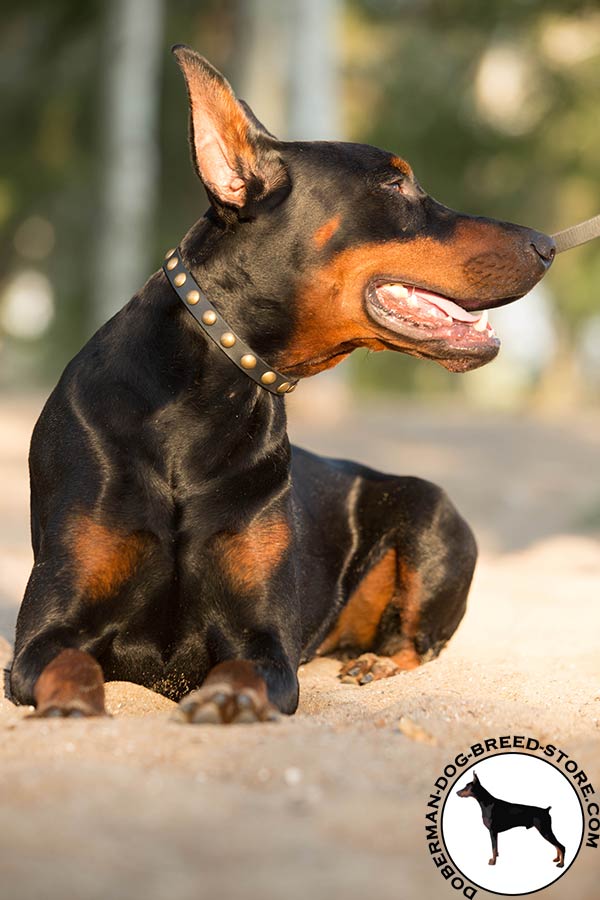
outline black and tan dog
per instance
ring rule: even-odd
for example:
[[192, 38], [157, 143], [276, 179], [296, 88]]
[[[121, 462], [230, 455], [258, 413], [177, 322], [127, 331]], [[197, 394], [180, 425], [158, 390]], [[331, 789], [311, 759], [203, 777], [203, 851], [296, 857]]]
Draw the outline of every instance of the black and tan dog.
[[557, 854], [553, 861], [557, 863], [558, 868], [564, 867], [565, 847], [553, 834], [551, 817], [549, 811], [551, 807], [542, 808], [523, 804], [514, 803], [496, 798], [484, 788], [475, 772], [473, 772], [473, 778], [465, 787], [457, 791], [458, 796], [465, 798], [472, 797], [477, 800], [481, 809], [483, 823], [490, 833], [492, 848], [492, 857], [489, 861], [489, 865], [495, 865], [498, 855], [498, 834], [516, 827], [524, 827], [528, 829], [534, 826], [544, 839], [554, 846]]
[[[181, 718], [193, 721], [257, 721], [297, 709], [299, 663], [320, 652], [353, 651], [359, 658], [346, 664], [343, 675], [362, 683], [414, 667], [438, 654], [461, 621], [477, 554], [472, 532], [439, 488], [416, 478], [385, 475], [353, 463], [323, 459], [289, 446], [283, 396], [297, 380], [333, 366], [357, 347], [396, 350], [437, 361], [452, 371], [466, 371], [494, 359], [500, 345], [481, 310], [506, 304], [528, 292], [549, 268], [555, 249], [548, 236], [512, 224], [458, 214], [425, 194], [407, 163], [388, 152], [359, 144], [282, 142], [272, 136], [233, 94], [226, 80], [194, 51], [179, 45], [173, 49], [186, 80], [191, 114], [191, 142], [195, 166], [209, 194], [211, 209], [190, 230], [171, 259], [114, 318], [104, 325], [67, 367], [35, 426], [30, 457], [34, 565], [19, 616], [9, 690], [17, 704], [36, 704], [38, 716], [103, 714], [103, 680], [131, 680], [182, 701]], [[199, 300], [205, 311], [195, 320], [189, 313]], [[211, 321], [220, 329], [216, 341], [207, 332]]]

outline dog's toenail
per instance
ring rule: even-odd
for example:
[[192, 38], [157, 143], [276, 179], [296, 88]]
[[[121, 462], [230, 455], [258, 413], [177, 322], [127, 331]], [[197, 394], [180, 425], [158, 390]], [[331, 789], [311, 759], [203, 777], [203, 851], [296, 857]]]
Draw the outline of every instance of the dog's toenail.
[[211, 702], [219, 706], [223, 705], [227, 700], [227, 696], [222, 692], [218, 692], [211, 696]]

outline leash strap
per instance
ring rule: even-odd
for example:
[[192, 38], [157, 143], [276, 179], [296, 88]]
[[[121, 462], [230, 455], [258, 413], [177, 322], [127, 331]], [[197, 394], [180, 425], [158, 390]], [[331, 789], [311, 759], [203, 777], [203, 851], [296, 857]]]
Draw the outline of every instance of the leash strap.
[[265, 390], [277, 395], [288, 394], [296, 388], [297, 380], [290, 379], [273, 369], [246, 344], [230, 327], [207, 298], [183, 262], [178, 248], [167, 251], [163, 268], [169, 283], [187, 310], [194, 318], [203, 331], [236, 366], [248, 377]]
[[556, 245], [556, 252], [560, 253], [600, 237], [600, 215], [597, 215], [592, 218], [581, 223], [556, 233], [552, 237]]

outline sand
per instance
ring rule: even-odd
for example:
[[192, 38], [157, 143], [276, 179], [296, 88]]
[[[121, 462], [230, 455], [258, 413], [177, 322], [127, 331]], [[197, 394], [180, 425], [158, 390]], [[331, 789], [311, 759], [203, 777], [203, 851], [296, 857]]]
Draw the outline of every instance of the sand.
[[[319, 659], [300, 669], [301, 697], [298, 715], [270, 725], [186, 726], [171, 720], [173, 703], [139, 686], [114, 682], [106, 687], [110, 719], [64, 721], [27, 719], [27, 711], [0, 700], [0, 894], [8, 900], [107, 900], [184, 900], [201, 897], [238, 898], [434, 898], [454, 895], [428, 858], [424, 838], [424, 812], [431, 783], [450, 758], [474, 741], [501, 734], [526, 734], [560, 745], [581, 763], [600, 789], [600, 688], [598, 654], [600, 563], [598, 538], [588, 527], [598, 496], [598, 483], [590, 483], [600, 448], [600, 421], [594, 417], [559, 423], [452, 411], [426, 413], [397, 406], [383, 410], [341, 412], [337, 421], [313, 421], [299, 407], [294, 432], [307, 445], [333, 454], [343, 452], [384, 468], [432, 477], [447, 487], [478, 532], [482, 550], [466, 618], [441, 658], [415, 671], [362, 687], [339, 683], [336, 660]], [[40, 398], [14, 398], [1, 406], [0, 579], [0, 661], [7, 663], [14, 620], [30, 561], [27, 539], [26, 443]], [[600, 851], [586, 850], [564, 878], [544, 894], [550, 898], [597, 899]]]

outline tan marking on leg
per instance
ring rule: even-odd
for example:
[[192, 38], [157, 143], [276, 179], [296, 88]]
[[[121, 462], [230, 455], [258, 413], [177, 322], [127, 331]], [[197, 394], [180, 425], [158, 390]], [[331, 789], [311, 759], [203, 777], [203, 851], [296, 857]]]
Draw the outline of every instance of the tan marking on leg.
[[401, 631], [394, 642], [397, 649], [382, 654], [367, 652], [346, 663], [339, 673], [343, 682], [363, 684], [389, 677], [418, 667], [422, 661], [416, 649], [415, 644], [420, 618], [420, 605], [422, 601], [422, 587], [420, 574], [401, 562], [399, 574], [397, 570], [396, 551], [392, 548], [365, 576], [342, 611], [332, 630], [326, 637], [316, 652], [321, 655], [334, 652], [345, 647], [361, 650], [373, 651], [381, 618], [389, 604], [400, 605], [402, 613]]
[[397, 583], [396, 550], [390, 549], [378, 563], [369, 570], [352, 595], [337, 620], [333, 629], [322, 643], [317, 652], [321, 654], [329, 653], [344, 646], [362, 649], [370, 649], [375, 638], [382, 614], [396, 592]]
[[140, 532], [129, 533], [111, 529], [94, 521], [91, 517], [79, 515], [70, 526], [76, 578], [80, 590], [93, 600], [99, 600], [107, 598], [123, 585], [134, 573], [140, 562], [149, 549], [150, 535]]
[[421, 664], [421, 660], [415, 649], [415, 640], [420, 619], [422, 596], [422, 584], [421, 577], [418, 571], [409, 568], [405, 563], [401, 563], [401, 573], [400, 577], [402, 588], [402, 639], [403, 647], [390, 656], [401, 670], [408, 670], [416, 668]]
[[244, 531], [235, 534], [223, 533], [218, 535], [213, 542], [213, 550], [217, 554], [219, 563], [230, 583], [238, 590], [254, 592], [270, 578], [282, 560], [291, 543], [291, 531], [288, 521], [282, 516], [274, 516], [251, 522]]
[[36, 707], [36, 716], [44, 717], [52, 711], [65, 715], [76, 713], [88, 716], [105, 714], [104, 699], [104, 682], [102, 670], [96, 660], [88, 653], [75, 649], [65, 649], [44, 668], [34, 687], [34, 696]]
[[313, 234], [313, 241], [318, 249], [322, 249], [339, 229], [341, 220], [340, 216], [336, 215], [319, 227]]

